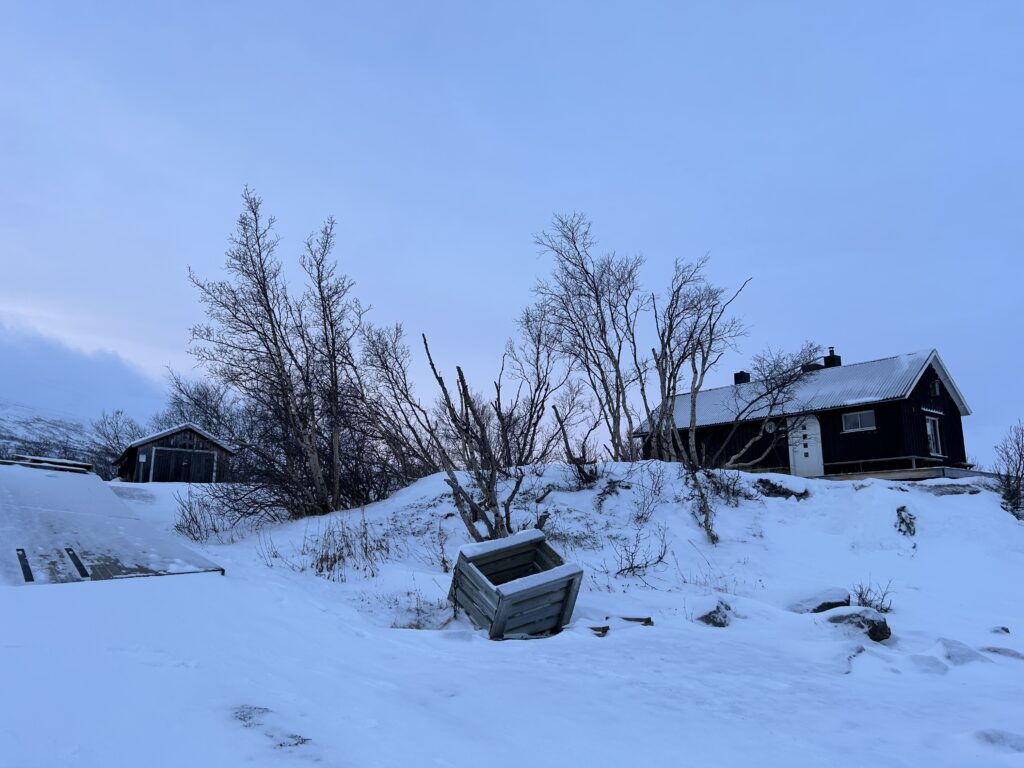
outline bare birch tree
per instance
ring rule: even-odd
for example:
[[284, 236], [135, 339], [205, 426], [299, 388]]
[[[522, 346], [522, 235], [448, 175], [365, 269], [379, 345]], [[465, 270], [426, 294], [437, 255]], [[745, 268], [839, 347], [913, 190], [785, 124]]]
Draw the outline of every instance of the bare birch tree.
[[731, 314], [731, 306], [751, 280], [747, 279], [734, 291], [705, 282], [696, 293], [686, 333], [693, 346], [693, 350], [688, 359], [690, 371], [688, 438], [689, 463], [695, 467], [702, 463], [697, 451], [696, 430], [698, 421], [697, 400], [708, 373], [716, 367], [725, 353], [735, 348], [737, 340], [747, 332], [742, 321]]
[[121, 409], [116, 409], [109, 413], [104, 411], [99, 418], [91, 423], [93, 438], [92, 454], [95, 472], [105, 479], [110, 479], [115, 476], [114, 466], [118, 459], [131, 442], [143, 436], [144, 432], [141, 426]]
[[1024, 520], [1024, 422], [1020, 421], [1009, 429], [1002, 441], [995, 446], [996, 460], [995, 468], [997, 485], [1002, 501], [1003, 508], [1019, 519]]
[[[640, 381], [639, 394], [645, 417], [647, 455], [651, 458], [666, 461], [680, 461], [686, 459], [686, 451], [680, 436], [680, 425], [676, 423], [675, 406], [680, 380], [696, 350], [700, 326], [697, 321], [702, 310], [705, 282], [703, 271], [707, 261], [706, 257], [694, 263], [675, 261], [672, 279], [664, 297], [652, 294], [651, 305], [655, 329], [655, 344], [651, 349], [650, 366], [635, 357], [634, 364]], [[652, 397], [648, 392], [651, 377], [656, 387]]]
[[319, 514], [368, 501], [380, 490], [362, 474], [374, 465], [351, 457], [366, 449], [368, 437], [361, 431], [361, 394], [352, 343], [362, 329], [364, 309], [351, 294], [352, 281], [337, 272], [331, 256], [334, 245], [334, 222], [331, 218], [307, 242], [299, 261], [307, 279], [304, 293], [292, 295], [283, 276], [273, 218], [264, 216], [261, 199], [247, 188], [243, 194], [243, 205], [225, 262], [226, 280], [205, 280], [190, 270], [190, 277], [206, 310], [207, 322], [192, 328], [192, 353], [212, 380], [239, 398], [246, 428], [225, 437], [241, 444], [252, 464], [244, 492], [253, 495], [243, 503], [261, 509], [277, 505], [294, 515]]
[[548, 460], [560, 437], [546, 413], [568, 379], [568, 372], [560, 365], [549, 338], [550, 329], [540, 315], [528, 310], [520, 320], [520, 340], [509, 342], [490, 398], [473, 392], [461, 367], [457, 366], [451, 383], [437, 366], [425, 334], [422, 338], [424, 353], [439, 394], [435, 405], [424, 404], [414, 390], [409, 370], [410, 358], [400, 325], [389, 329], [371, 328], [367, 330], [364, 359], [370, 386], [375, 392], [380, 424], [388, 425], [402, 445], [402, 451], [433, 470], [443, 472], [460, 517], [474, 540], [501, 538], [513, 531], [512, 506], [532, 465]]
[[554, 259], [554, 270], [550, 278], [539, 282], [535, 288], [537, 299], [554, 330], [553, 337], [561, 354], [571, 361], [592, 393], [599, 419], [608, 433], [610, 459], [617, 461], [634, 461], [640, 457], [639, 444], [635, 437], [638, 420], [632, 398], [642, 375], [636, 366], [646, 364], [636, 350], [638, 321], [650, 305], [650, 297], [642, 291], [640, 280], [641, 256], [623, 257], [613, 253], [595, 255], [596, 242], [591, 234], [591, 223], [581, 214], [554, 217], [551, 230], [542, 232], [534, 242]]

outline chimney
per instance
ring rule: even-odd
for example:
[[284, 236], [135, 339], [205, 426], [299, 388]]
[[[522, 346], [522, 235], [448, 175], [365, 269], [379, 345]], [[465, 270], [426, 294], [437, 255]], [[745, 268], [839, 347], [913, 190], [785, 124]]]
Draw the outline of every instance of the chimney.
[[838, 367], [842, 365], [842, 358], [835, 353], [834, 347], [829, 346], [829, 354], [823, 358], [824, 368]]
[[746, 371], [738, 371], [734, 373], [734, 384], [736, 385], [750, 383], [750, 373]]

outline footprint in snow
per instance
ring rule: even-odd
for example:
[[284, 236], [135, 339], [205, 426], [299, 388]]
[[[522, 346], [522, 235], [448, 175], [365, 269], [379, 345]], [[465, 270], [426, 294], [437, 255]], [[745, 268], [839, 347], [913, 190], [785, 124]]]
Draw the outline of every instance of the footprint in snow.
[[295, 733], [290, 733], [285, 729], [281, 729], [272, 723], [268, 725], [267, 721], [277, 719], [272, 710], [265, 707], [249, 705], [242, 705], [233, 710], [233, 717], [240, 722], [243, 727], [258, 729], [272, 742], [273, 749], [291, 750], [309, 743], [312, 739]]
[[978, 731], [975, 735], [981, 741], [1008, 752], [1024, 753], [1024, 736], [1011, 732], [994, 729]]

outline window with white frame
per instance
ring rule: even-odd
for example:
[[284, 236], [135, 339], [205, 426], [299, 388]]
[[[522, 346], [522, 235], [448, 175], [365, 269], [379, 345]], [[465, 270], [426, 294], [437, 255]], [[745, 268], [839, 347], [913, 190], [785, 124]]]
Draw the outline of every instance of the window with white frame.
[[875, 430], [875, 415], [873, 410], [861, 411], [843, 414], [842, 418], [843, 432], [849, 432]]
[[926, 428], [929, 451], [932, 455], [943, 456], [940, 432], [940, 421], [938, 417], [928, 416], [926, 419]]
[[941, 395], [941, 384], [940, 380], [936, 379], [931, 383], [929, 388], [931, 396], [937, 397]]

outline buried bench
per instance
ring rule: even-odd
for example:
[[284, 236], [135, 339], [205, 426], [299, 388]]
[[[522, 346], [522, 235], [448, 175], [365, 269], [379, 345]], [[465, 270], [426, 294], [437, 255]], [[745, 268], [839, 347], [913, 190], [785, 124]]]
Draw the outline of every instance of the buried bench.
[[557, 632], [570, 621], [584, 572], [578, 565], [568, 564], [546, 542], [542, 531], [534, 529], [521, 532], [503, 539], [462, 546], [454, 571], [448, 599], [457, 607], [462, 608], [477, 627], [488, 630], [491, 640], [513, 635], [531, 635]]

